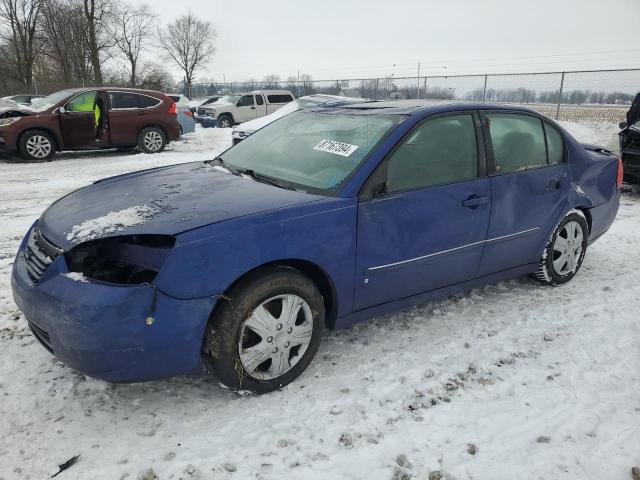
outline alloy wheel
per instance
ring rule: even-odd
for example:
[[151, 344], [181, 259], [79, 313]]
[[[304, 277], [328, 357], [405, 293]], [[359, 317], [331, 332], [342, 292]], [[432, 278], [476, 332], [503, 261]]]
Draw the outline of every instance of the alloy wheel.
[[582, 253], [584, 236], [582, 226], [577, 222], [572, 220], [566, 223], [558, 233], [554, 242], [552, 250], [553, 257], [552, 260], [554, 269], [558, 275], [564, 276], [577, 271]]
[[241, 328], [238, 346], [239, 358], [247, 374], [254, 378], [262, 380], [270, 380], [281, 376], [293, 368], [302, 357], [310, 344], [313, 331], [313, 316], [308, 303], [301, 297], [291, 294], [286, 294], [272, 297], [258, 305], [244, 321]]
[[27, 153], [33, 157], [38, 159], [45, 158], [50, 154], [52, 147], [50, 140], [46, 137], [41, 135], [32, 135], [26, 142], [25, 146]]
[[162, 146], [163, 140], [161, 135], [158, 131], [151, 130], [145, 134], [144, 139], [144, 144], [146, 148], [150, 151], [154, 152], [159, 150]]

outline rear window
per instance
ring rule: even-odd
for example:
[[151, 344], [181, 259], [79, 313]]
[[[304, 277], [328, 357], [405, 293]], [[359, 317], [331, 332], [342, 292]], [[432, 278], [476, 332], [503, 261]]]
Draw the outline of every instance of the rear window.
[[[161, 101], [159, 99], [144, 95], [137, 95], [140, 107], [145, 108], [153, 107], [158, 105]], [[178, 98], [177, 102], [179, 100], [179, 96]]]
[[545, 137], [542, 121], [538, 118], [532, 116], [515, 114], [501, 114], [487, 114], [496, 170], [500, 173], [514, 172], [547, 165], [547, 155]]
[[111, 109], [126, 109], [139, 108], [137, 98], [138, 96], [134, 94], [125, 92], [110, 92], [109, 96], [110, 98]]
[[154, 97], [126, 92], [110, 92], [109, 95], [111, 105], [111, 109], [125, 109], [146, 108], [153, 107], [159, 104], [162, 101]]
[[293, 96], [286, 94], [275, 94], [271, 95], [267, 95], [268, 102], [271, 103], [287, 103], [293, 100]]

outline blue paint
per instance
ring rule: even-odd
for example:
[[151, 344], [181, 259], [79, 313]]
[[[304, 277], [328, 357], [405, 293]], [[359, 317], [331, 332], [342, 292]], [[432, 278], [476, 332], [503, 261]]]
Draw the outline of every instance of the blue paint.
[[66, 253], [81, 241], [68, 236], [74, 225], [134, 206], [153, 206], [155, 214], [143, 222], [102, 236], [159, 234], [175, 236], [176, 243], [152, 284], [126, 285], [78, 281], [64, 275], [69, 271], [64, 254], [57, 257], [36, 284], [28, 276], [24, 256], [27, 234], [13, 266], [12, 285], [16, 303], [45, 342], [62, 361], [90, 375], [112, 381], [139, 381], [201, 370], [201, 347], [204, 330], [219, 296], [244, 274], [265, 264], [297, 261], [318, 267], [334, 291], [335, 314], [327, 323], [339, 329], [374, 316], [535, 271], [546, 241], [558, 221], [572, 208], [583, 208], [591, 224], [591, 242], [604, 233], [615, 219], [621, 195], [615, 185], [617, 159], [609, 155], [592, 155], [556, 124], [564, 137], [566, 163], [502, 175], [490, 171], [491, 152], [479, 134], [480, 177], [476, 179], [369, 198], [358, 198], [366, 181], [401, 139], [424, 119], [433, 114], [510, 109], [478, 104], [424, 106], [413, 102], [375, 102], [356, 109], [343, 106], [317, 108], [326, 114], [375, 115], [401, 115], [405, 117], [332, 196], [284, 189], [225, 173], [205, 164], [195, 163], [157, 168], [106, 179], [72, 193], [53, 203], [33, 226]]

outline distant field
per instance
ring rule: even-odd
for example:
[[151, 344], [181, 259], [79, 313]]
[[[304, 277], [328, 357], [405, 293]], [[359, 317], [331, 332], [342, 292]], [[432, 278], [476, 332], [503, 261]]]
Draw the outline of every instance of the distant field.
[[[598, 105], [592, 104], [570, 105], [560, 105], [558, 120], [578, 122], [585, 121], [598, 121], [616, 124], [626, 119], [625, 115], [629, 108], [629, 105]], [[552, 104], [527, 104], [528, 107], [551, 118], [555, 118], [557, 106]]]

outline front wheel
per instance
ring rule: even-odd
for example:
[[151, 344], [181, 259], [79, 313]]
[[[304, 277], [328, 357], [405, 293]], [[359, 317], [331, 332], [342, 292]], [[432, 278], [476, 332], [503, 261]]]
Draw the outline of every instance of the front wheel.
[[277, 389], [291, 382], [303, 372], [314, 357], [321, 342], [325, 319], [325, 309], [322, 295], [314, 283], [297, 270], [287, 267], [277, 267], [256, 273], [242, 281], [227, 294], [209, 322], [204, 341], [204, 358], [209, 367], [216, 373], [222, 384], [232, 389], [263, 393]]
[[554, 231], [544, 251], [538, 270], [532, 277], [545, 285], [561, 285], [571, 280], [581, 267], [588, 244], [589, 230], [587, 222], [583, 214], [576, 209], [567, 214]]
[[26, 160], [36, 161], [41, 160], [50, 161], [55, 154], [55, 141], [52, 135], [46, 131], [38, 130], [30, 130], [23, 134], [20, 138], [18, 149], [21, 157]]
[[220, 115], [217, 121], [217, 127], [220, 128], [231, 128], [233, 123], [231, 118], [227, 115]]
[[149, 154], [162, 152], [165, 148], [167, 142], [165, 134], [160, 128], [154, 127], [147, 127], [140, 132], [138, 142], [138, 149], [145, 153], [149, 153]]

